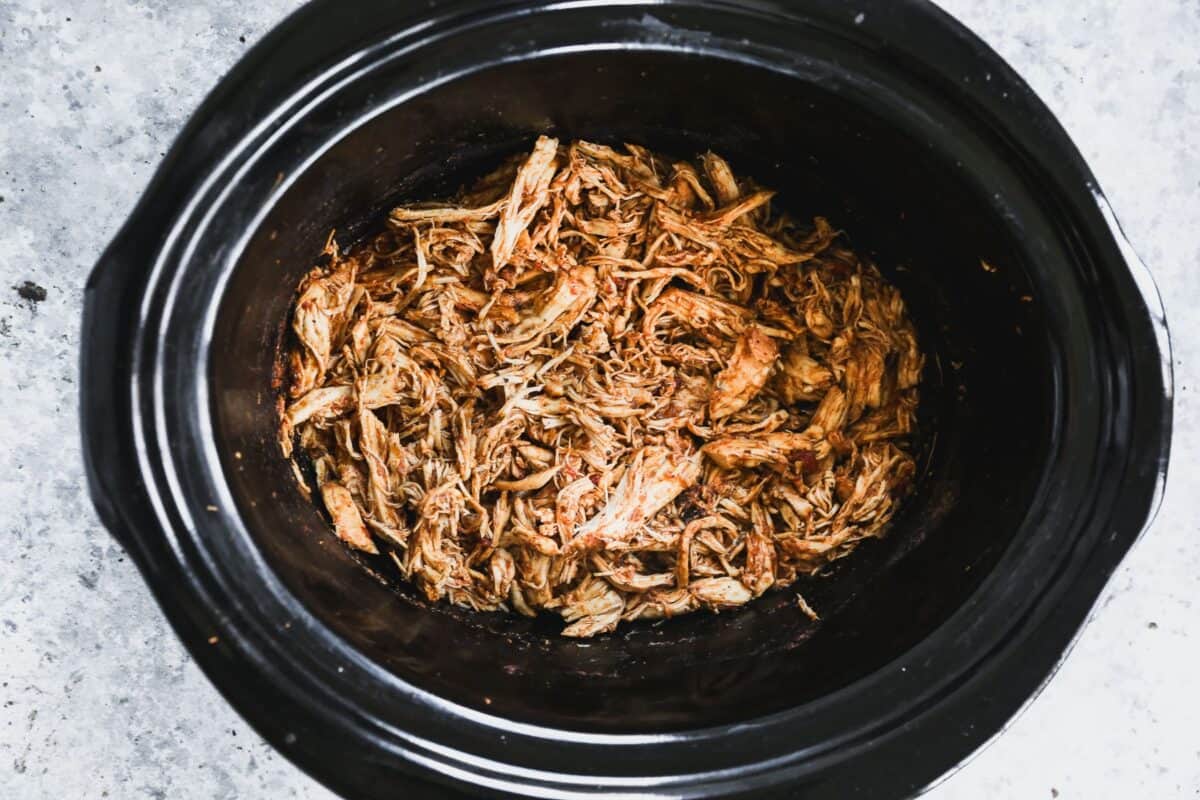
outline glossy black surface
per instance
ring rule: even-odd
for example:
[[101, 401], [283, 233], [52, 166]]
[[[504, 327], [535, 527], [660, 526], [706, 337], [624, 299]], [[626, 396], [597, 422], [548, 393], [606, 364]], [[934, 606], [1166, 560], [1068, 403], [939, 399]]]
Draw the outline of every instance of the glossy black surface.
[[[286, 22], [239, 65], [200, 110], [89, 283], [83, 370], [85, 442], [94, 497], [107, 525], [129, 546], [172, 622], [211, 677], [245, 716], [298, 764], [350, 796], [389, 797], [409, 774], [494, 792], [587, 794], [622, 788], [702, 795], [773, 790], [813, 797], [905, 796], [952, 767], [996, 730], [1050, 674], [1110, 573], [1149, 515], [1165, 466], [1171, 401], [1161, 310], [1135, 281], [1140, 265], [1126, 263], [1083, 163], [1051, 116], [994, 54], [926, 3], [790, 4], [676, 3], [605, 8], [444, 2], [425, 10], [388, 3], [315, 3]], [[384, 579], [388, 566], [357, 563], [331, 536], [278, 455], [272, 369], [293, 287], [334, 225], [348, 243], [395, 200], [444, 194], [541, 133], [640, 143], [687, 157], [711, 146], [767, 186], [796, 214], [826, 214], [902, 288], [930, 357], [923, 388], [922, 479], [891, 535], [842, 563], [832, 578], [798, 586], [825, 618], [817, 627], [796, 611], [793, 592], [773, 592], [739, 613], [671, 620], [584, 643], [554, 639], [555, 624], [431, 607]]]

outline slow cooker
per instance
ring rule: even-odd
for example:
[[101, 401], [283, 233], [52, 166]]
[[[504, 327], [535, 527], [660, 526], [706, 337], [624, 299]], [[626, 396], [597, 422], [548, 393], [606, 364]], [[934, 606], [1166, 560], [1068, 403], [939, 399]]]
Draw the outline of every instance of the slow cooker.
[[[1134, 256], [1086, 164], [1050, 112], [991, 49], [933, 5], [919, 0], [533, 2], [316, 0], [283, 22], [234, 66], [194, 115], [87, 282], [81, 374], [84, 441], [92, 496], [103, 522], [134, 558], [167, 617], [213, 683], [268, 741], [303, 769], [346, 797], [445, 796], [448, 792], [541, 797], [900, 797], [919, 792], [992, 738], [1053, 674], [1110, 576], [1156, 509], [1165, 478], [1171, 418], [1170, 353], [1163, 310], [1146, 267]], [[823, 618], [816, 624], [798, 611], [793, 591], [772, 592], [741, 611], [639, 624], [587, 642], [558, 638], [555, 623], [427, 604], [383, 565], [348, 553], [300, 491], [278, 444], [278, 360], [294, 290], [333, 228], [344, 245], [369, 234], [395, 202], [445, 196], [545, 133], [617, 144], [628, 141], [689, 157], [711, 148], [767, 187], [794, 216], [826, 215], [901, 288], [929, 358], [922, 382], [920, 479], [887, 538], [865, 545], [826, 577], [798, 585]]]

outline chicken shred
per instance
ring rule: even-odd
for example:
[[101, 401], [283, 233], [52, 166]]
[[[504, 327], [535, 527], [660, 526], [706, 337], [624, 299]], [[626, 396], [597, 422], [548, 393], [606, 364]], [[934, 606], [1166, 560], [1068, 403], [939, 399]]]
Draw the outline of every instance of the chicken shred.
[[[337, 536], [353, 549], [386, 555], [425, 596], [481, 610], [560, 614], [565, 636], [586, 637], [613, 631], [624, 622], [729, 610], [820, 570], [886, 530], [916, 473], [911, 447], [924, 360], [901, 295], [822, 218], [804, 226], [771, 206], [776, 194], [737, 176], [722, 157], [707, 152], [694, 163], [670, 160], [633, 144], [621, 149], [581, 141], [564, 144], [543, 135], [525, 157], [511, 159], [449, 203], [394, 208], [382, 233], [345, 252], [329, 237], [322, 263], [301, 281], [290, 321], [295, 344], [283, 356], [289, 379], [280, 423], [284, 456], [304, 452]], [[800, 596], [798, 613], [818, 617]]]
[[751, 326], [739, 337], [727, 366], [716, 376], [710, 403], [710, 417], [714, 420], [724, 418], [743, 409], [765, 385], [778, 359], [778, 348], [774, 341], [760, 327]]

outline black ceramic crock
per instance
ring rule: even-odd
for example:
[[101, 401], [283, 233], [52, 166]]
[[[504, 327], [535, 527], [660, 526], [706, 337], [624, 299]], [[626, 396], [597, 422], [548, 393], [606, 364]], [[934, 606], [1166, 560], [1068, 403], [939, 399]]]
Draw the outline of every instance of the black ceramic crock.
[[[440, 796], [450, 790], [549, 797], [781, 795], [818, 798], [906, 796], [924, 788], [994, 736], [1054, 672], [1115, 567], [1150, 519], [1163, 487], [1170, 429], [1171, 375], [1165, 319], [1151, 279], [1122, 238], [1088, 168], [1050, 113], [994, 52], [932, 5], [914, 0], [785, 3], [682, 0], [649, 3], [318, 0], [286, 20], [231, 70], [195, 115], [87, 283], [82, 366], [84, 441], [93, 499], [106, 525], [131, 553], [169, 619], [207, 675], [257, 730], [299, 766], [348, 797]], [[779, 195], [793, 213], [827, 215], [903, 289], [929, 356], [923, 387], [921, 480], [888, 538], [864, 546], [827, 578], [799, 586], [824, 618], [815, 625], [796, 610], [794, 592], [778, 591], [735, 613], [674, 619], [583, 642], [555, 638], [555, 624], [425, 605], [378, 564], [354, 560], [301, 495], [276, 443], [275, 360], [295, 285], [334, 226], [343, 245], [369, 232], [382, 211], [398, 200], [444, 195], [544, 132], [611, 142], [632, 141], [685, 157], [711, 148]]]

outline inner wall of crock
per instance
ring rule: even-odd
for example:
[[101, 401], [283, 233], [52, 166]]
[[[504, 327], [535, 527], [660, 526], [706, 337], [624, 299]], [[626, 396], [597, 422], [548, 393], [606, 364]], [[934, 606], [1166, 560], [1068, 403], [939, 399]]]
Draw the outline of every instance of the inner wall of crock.
[[[627, 732], [687, 728], [750, 718], [813, 700], [881, 666], [926, 635], [954, 611], [989, 571], [1021, 522], [1045, 458], [1049, 405], [1047, 336], [1030, 296], [1018, 244], [960, 170], [883, 118], [808, 82], [746, 65], [662, 52], [569, 54], [498, 66], [442, 85], [375, 118], [336, 145], [293, 184], [253, 236], [228, 286], [214, 332], [211, 382], [216, 430], [222, 452], [242, 455], [227, 477], [247, 526], [278, 576], [322, 622], [392, 673], [440, 696], [502, 716], [569, 728]], [[770, 593], [740, 611], [639, 624], [583, 643], [553, 636], [560, 623], [430, 605], [398, 582], [389, 561], [361, 559], [342, 548], [317, 510], [300, 493], [276, 446], [276, 412], [256, 398], [272, 390], [276, 353], [295, 286], [335, 226], [344, 245], [367, 233], [393, 201], [446, 195], [544, 132], [616, 143], [631, 141], [686, 158], [710, 148], [729, 159], [735, 170], [779, 191], [777, 202], [799, 216], [826, 215], [903, 290], [928, 356], [922, 407], [922, 478], [885, 540], [867, 543], [825, 577]], [[796, 608], [799, 590], [823, 617], [816, 625]]]

